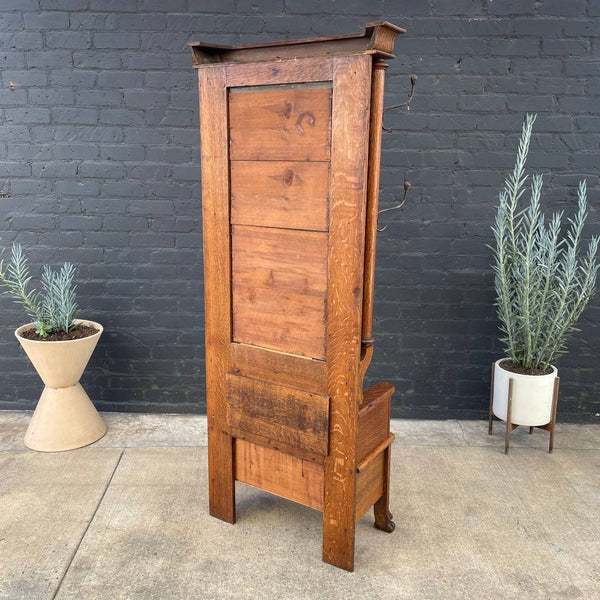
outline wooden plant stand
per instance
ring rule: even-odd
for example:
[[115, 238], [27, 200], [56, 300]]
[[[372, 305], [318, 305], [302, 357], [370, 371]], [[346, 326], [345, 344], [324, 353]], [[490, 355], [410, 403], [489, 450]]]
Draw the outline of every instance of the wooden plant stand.
[[[552, 417], [550, 422], [544, 425], [534, 426], [529, 426], [529, 434], [532, 434], [534, 427], [544, 430], [549, 431], [549, 453], [553, 452], [558, 397], [560, 378], [556, 377], [554, 383], [553, 401], [551, 412]], [[511, 418], [514, 382], [514, 378], [510, 378], [509, 383], [508, 392], [507, 411], [505, 441], [505, 454], [508, 454], [509, 448], [510, 435], [515, 429], [519, 427], [519, 424], [512, 423]], [[492, 364], [491, 387], [489, 413], [488, 434], [492, 436], [493, 430], [493, 422], [494, 416], [493, 411], [495, 363]]]
[[380, 382], [362, 394], [363, 379], [373, 353], [372, 322], [373, 288], [385, 68], [401, 29], [385, 22], [370, 23], [361, 35], [235, 47], [189, 43], [199, 79], [206, 328], [207, 407], [209, 430], [209, 513], [225, 521], [235, 523], [235, 480], [323, 511], [323, 561], [353, 571], [355, 523], [374, 505], [375, 526], [389, 533], [395, 528], [388, 508], [390, 459], [390, 408], [393, 385]]

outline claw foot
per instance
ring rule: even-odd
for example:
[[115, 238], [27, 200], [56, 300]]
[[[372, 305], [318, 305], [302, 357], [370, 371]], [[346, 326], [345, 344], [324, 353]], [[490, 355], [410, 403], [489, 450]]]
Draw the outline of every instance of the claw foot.
[[376, 528], [383, 531], [387, 533], [392, 533], [395, 529], [395, 523], [391, 519], [381, 524], [375, 523], [375, 528]]

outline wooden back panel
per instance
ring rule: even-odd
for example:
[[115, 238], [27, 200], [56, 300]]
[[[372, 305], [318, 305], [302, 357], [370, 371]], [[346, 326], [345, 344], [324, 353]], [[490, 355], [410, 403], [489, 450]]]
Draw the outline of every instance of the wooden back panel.
[[[325, 468], [335, 472], [355, 469], [356, 419], [360, 394], [359, 368], [369, 92], [371, 56], [358, 56], [282, 61], [274, 69], [261, 65], [214, 65], [199, 70], [202, 109], [203, 213], [205, 236], [205, 279], [207, 322], [207, 398], [210, 427], [229, 435], [269, 447], [276, 447], [304, 459], [325, 461]], [[224, 125], [213, 123], [215, 103], [217, 115], [227, 115]]]
[[321, 360], [325, 359], [325, 329], [327, 261], [328, 167], [330, 154], [331, 86], [329, 82], [320, 83], [233, 87], [229, 92], [230, 177], [231, 184], [233, 341]]

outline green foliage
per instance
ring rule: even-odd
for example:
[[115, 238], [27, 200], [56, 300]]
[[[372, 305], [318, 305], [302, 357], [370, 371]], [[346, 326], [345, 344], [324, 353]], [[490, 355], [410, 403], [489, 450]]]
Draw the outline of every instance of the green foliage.
[[76, 267], [66, 262], [58, 272], [53, 271], [46, 264], [43, 268], [41, 277], [42, 293], [34, 289], [28, 290], [32, 278], [29, 272], [28, 260], [23, 254], [21, 246], [13, 243], [11, 257], [5, 269], [4, 260], [0, 260], [0, 285], [6, 288], [3, 294], [12, 296], [15, 302], [23, 305], [28, 316], [32, 319], [36, 333], [43, 338], [56, 331], [63, 331], [68, 332], [76, 327], [73, 321], [79, 311], [77, 307], [75, 289], [73, 282]]
[[534, 175], [530, 182], [531, 199], [528, 207], [519, 210], [518, 203], [525, 190], [527, 178], [524, 172], [535, 115], [527, 115], [524, 122], [514, 171], [505, 181], [505, 188], [499, 193], [499, 206], [492, 232], [496, 241], [493, 247], [497, 313], [500, 320], [501, 341], [506, 344], [506, 353], [511, 360], [526, 368], [547, 369], [557, 358], [566, 353], [567, 339], [577, 330], [576, 323], [593, 296], [598, 268], [597, 255], [600, 238], [592, 237], [585, 255], [579, 253], [583, 227], [587, 216], [586, 182], [581, 180], [578, 190], [578, 209], [574, 218], [569, 218], [566, 235], [562, 235], [562, 212], [555, 213], [547, 223], [540, 207], [542, 175]]

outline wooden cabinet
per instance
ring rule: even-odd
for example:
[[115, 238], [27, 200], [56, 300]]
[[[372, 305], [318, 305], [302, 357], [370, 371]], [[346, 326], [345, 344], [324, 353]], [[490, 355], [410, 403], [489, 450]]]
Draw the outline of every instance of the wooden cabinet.
[[394, 528], [388, 508], [391, 384], [378, 384], [363, 394], [363, 378], [372, 356], [372, 309], [384, 72], [400, 29], [385, 22], [370, 23], [363, 35], [235, 47], [189, 43], [199, 79], [205, 281], [207, 404], [209, 431], [210, 514], [235, 523], [235, 480], [239, 481], [323, 511], [323, 561], [353, 570], [355, 522], [374, 504], [376, 527], [391, 532]]

